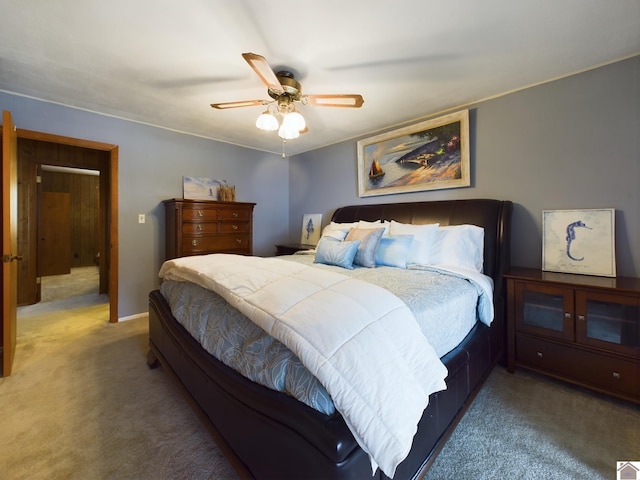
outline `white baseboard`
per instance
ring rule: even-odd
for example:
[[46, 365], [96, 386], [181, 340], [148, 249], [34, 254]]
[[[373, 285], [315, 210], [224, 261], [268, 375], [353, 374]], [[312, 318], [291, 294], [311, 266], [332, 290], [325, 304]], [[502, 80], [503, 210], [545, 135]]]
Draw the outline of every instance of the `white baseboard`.
[[124, 317], [120, 317], [118, 318], [118, 322], [120, 322], [132, 320], [145, 317], [148, 317], [148, 312], [142, 312], [144, 313], [140, 313]]

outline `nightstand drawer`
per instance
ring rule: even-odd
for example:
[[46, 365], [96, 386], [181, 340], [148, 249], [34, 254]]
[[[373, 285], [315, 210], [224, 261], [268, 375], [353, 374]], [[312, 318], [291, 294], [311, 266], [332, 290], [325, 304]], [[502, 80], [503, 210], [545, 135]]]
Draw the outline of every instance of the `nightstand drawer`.
[[543, 340], [537, 338], [533, 338], [519, 334], [516, 337], [516, 359], [517, 363], [533, 367], [538, 369], [551, 370], [560, 373], [570, 373], [568, 366], [572, 364], [573, 349]]
[[640, 364], [623, 359], [588, 351], [568, 345], [564, 345], [522, 335], [516, 335], [517, 363], [539, 370], [548, 372], [558, 377], [584, 385], [589, 385], [607, 392], [614, 392], [635, 397], [640, 396]]

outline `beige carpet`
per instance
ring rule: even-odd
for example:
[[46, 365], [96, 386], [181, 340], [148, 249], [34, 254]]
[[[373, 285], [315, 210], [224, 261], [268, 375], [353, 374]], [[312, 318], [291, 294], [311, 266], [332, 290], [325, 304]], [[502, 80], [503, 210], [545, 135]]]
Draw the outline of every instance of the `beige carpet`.
[[496, 367], [427, 475], [424, 480], [466, 479], [573, 480], [581, 479], [604, 480], [616, 478], [617, 461], [640, 461], [640, 409], [635, 405], [607, 397], [535, 374], [519, 370], [510, 375], [503, 367]]
[[99, 292], [99, 266], [72, 267], [69, 274], [45, 276], [41, 278], [41, 301], [46, 302], [64, 299], [80, 295], [87, 295]]
[[[236, 475], [179, 391], [162, 368], [151, 370], [146, 366], [147, 318], [109, 325], [107, 298], [96, 294], [60, 301], [43, 303], [21, 309], [14, 375], [0, 380], [0, 480], [125, 479], [238, 479]], [[513, 376], [500, 367], [495, 370], [428, 473], [425, 480], [476, 479], [616, 479], [616, 460], [640, 460], [640, 411], [638, 407], [520, 371]]]
[[222, 457], [208, 433], [161, 368], [150, 370], [146, 364], [148, 322], [145, 318], [114, 324], [108, 323], [108, 307], [103, 296], [91, 295], [66, 301], [47, 302], [20, 309], [18, 324], [18, 340], [13, 376], [0, 379], [0, 480], [113, 479], [232, 479], [236, 474]]

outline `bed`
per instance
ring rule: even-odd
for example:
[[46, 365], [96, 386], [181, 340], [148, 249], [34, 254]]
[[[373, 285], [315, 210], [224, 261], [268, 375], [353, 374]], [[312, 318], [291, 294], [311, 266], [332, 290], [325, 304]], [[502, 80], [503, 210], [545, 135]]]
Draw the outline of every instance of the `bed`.
[[[158, 289], [149, 294], [149, 367], [161, 365], [178, 383], [222, 450], [243, 478], [319, 478], [323, 479], [388, 478], [379, 468], [373, 472], [369, 455], [359, 446], [340, 411], [321, 412], [286, 393], [279, 392], [248, 379], [213, 356], [176, 320], [165, 297]], [[331, 219], [333, 223], [346, 224], [357, 222], [395, 221], [404, 224], [474, 225], [483, 228], [484, 250], [481, 254], [483, 273], [493, 280], [493, 320], [489, 327], [482, 322], [475, 322], [463, 340], [440, 358], [447, 370], [446, 388], [430, 395], [428, 405], [421, 415], [409, 453], [394, 471], [393, 479], [422, 478], [496, 363], [503, 358], [505, 339], [504, 319], [505, 299], [503, 275], [509, 268], [511, 202], [488, 199], [469, 199], [426, 202], [355, 205], [338, 208]]]

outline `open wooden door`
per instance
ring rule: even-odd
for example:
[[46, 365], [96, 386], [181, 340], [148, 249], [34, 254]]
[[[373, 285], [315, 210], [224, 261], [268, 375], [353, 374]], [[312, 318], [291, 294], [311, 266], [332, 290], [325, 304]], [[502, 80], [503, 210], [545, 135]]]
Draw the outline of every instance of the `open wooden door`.
[[2, 269], [2, 340], [1, 344], [2, 352], [1, 359], [2, 363], [0, 368], [2, 376], [7, 376], [11, 373], [15, 352], [17, 328], [17, 260], [20, 260], [20, 256], [17, 252], [17, 221], [18, 215], [17, 208], [18, 204], [17, 165], [17, 133], [10, 112], [3, 110], [2, 139]]

